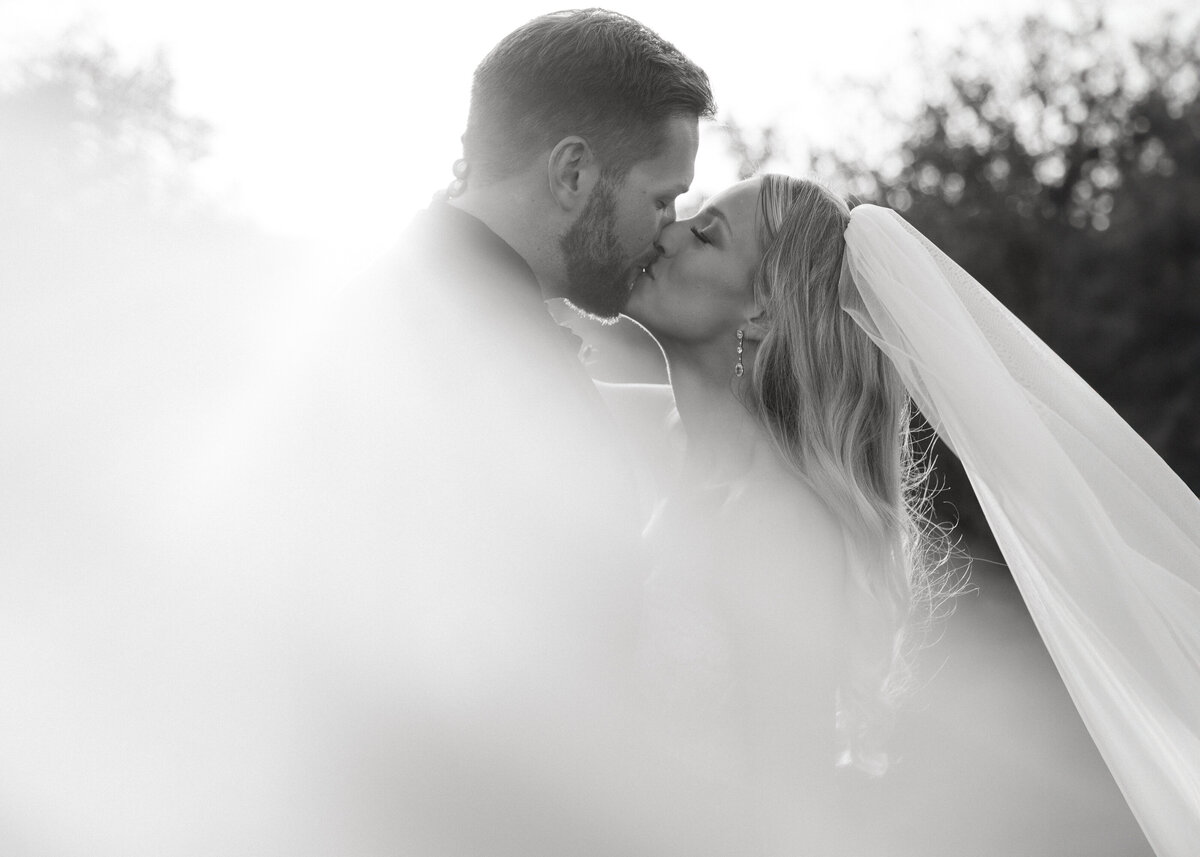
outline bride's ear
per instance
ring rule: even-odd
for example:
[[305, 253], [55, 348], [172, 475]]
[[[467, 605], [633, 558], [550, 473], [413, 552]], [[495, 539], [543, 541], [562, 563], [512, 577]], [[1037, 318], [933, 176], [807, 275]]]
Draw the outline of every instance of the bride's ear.
[[559, 141], [551, 151], [547, 164], [549, 189], [553, 197], [565, 211], [573, 211], [582, 207], [589, 197], [599, 177], [599, 164], [588, 142], [583, 137], [569, 136]]
[[761, 310], [756, 306], [752, 310], [745, 322], [743, 329], [745, 339], [754, 342], [759, 342], [765, 337], [770, 328], [769, 320], [765, 311]]

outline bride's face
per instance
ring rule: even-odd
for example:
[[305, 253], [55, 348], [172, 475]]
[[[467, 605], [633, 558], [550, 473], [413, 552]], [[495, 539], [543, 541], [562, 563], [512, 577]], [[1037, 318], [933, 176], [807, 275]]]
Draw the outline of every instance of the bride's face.
[[659, 240], [663, 253], [636, 281], [624, 313], [638, 321], [663, 342], [699, 343], [709, 341], [731, 343], [737, 331], [755, 314], [752, 286], [753, 275], [761, 256], [758, 223], [760, 181], [754, 178], [735, 185], [708, 200], [694, 217], [666, 226]]

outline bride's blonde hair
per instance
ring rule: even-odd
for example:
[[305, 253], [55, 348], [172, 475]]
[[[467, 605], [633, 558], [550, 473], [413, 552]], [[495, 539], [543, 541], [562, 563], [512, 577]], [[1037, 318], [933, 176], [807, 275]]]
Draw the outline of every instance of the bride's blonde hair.
[[947, 557], [944, 535], [928, 515], [927, 469], [914, 451], [909, 394], [889, 360], [843, 308], [860, 300], [844, 264], [844, 234], [851, 213], [847, 203], [822, 185], [809, 180], [769, 174], [761, 178], [760, 236], [765, 252], [754, 277], [755, 296], [766, 317], [766, 332], [758, 346], [751, 378], [751, 406], [766, 427], [780, 454], [835, 512], [846, 528], [851, 557], [849, 588], [850, 618], [847, 677], [839, 691], [838, 725], [846, 751], [842, 759], [877, 774], [887, 765], [880, 747], [890, 725], [892, 708], [906, 681], [910, 634], [931, 611], [935, 576]]

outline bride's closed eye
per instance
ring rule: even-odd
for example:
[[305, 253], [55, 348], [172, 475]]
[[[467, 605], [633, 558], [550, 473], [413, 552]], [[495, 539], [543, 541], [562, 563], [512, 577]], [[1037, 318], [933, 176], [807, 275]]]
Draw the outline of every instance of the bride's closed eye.
[[708, 245], [713, 242], [708, 238], [696, 227], [692, 226], [690, 230], [697, 240], [703, 244]]

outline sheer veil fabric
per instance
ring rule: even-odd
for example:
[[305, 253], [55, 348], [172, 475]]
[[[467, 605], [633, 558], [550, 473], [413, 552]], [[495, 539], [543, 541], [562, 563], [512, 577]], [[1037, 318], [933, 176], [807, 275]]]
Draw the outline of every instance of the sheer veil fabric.
[[1073, 371], [970, 276], [895, 212], [869, 204], [852, 209], [841, 288], [842, 306], [895, 363], [919, 409], [960, 458], [1032, 616], [1096, 744], [1159, 857], [1190, 857], [1200, 841], [1200, 501], [1147, 444]]

